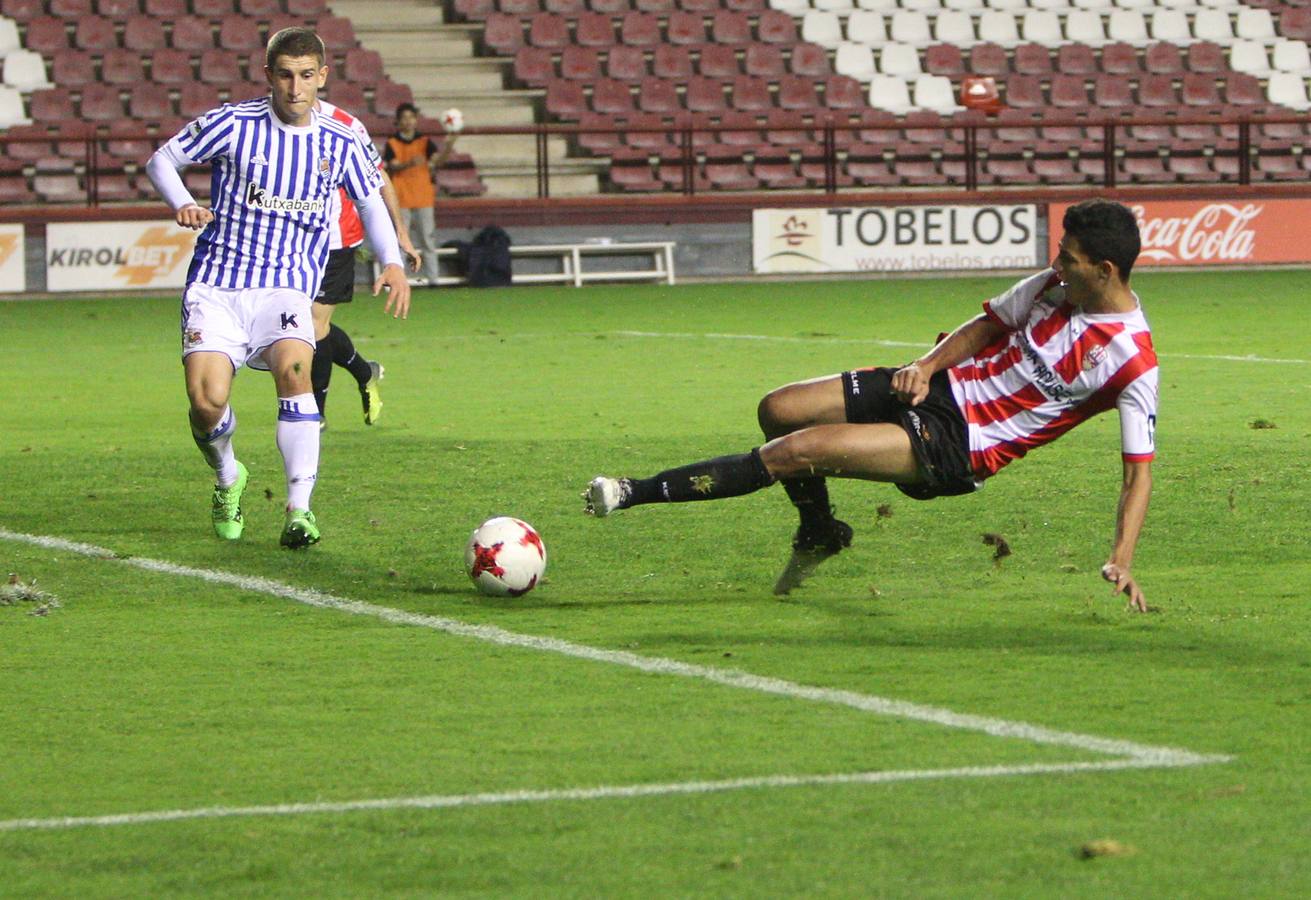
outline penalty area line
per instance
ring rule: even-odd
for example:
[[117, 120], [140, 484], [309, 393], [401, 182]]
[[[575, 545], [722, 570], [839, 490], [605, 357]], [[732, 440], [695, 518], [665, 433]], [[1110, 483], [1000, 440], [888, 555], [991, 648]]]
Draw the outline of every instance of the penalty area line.
[[731, 791], [841, 785], [881, 784], [911, 781], [1053, 775], [1192, 764], [1187, 762], [1163, 763], [1133, 758], [1112, 761], [1006, 765], [914, 770], [891, 770], [833, 774], [779, 775], [707, 781], [696, 781], [440, 795], [266, 805], [205, 807], [120, 814], [0, 820], [0, 832], [124, 826], [178, 821], [246, 817], [264, 817], [413, 809], [429, 810], [497, 805], [623, 799], [720, 793]]

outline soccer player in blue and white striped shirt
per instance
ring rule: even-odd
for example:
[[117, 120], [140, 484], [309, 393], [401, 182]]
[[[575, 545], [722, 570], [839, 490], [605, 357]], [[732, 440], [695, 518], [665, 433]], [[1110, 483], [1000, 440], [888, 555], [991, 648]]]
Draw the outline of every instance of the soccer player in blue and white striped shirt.
[[[278, 396], [277, 444], [284, 460], [288, 492], [282, 545], [296, 549], [319, 541], [320, 531], [308, 506], [318, 469], [320, 415], [310, 386], [314, 338], [311, 301], [318, 291], [328, 255], [333, 196], [340, 185], [355, 200], [371, 244], [384, 267], [373, 291], [390, 290], [385, 310], [406, 317], [411, 299], [394, 228], [381, 194], [379, 170], [357, 135], [347, 126], [315, 112], [316, 94], [328, 76], [322, 43], [311, 28], [287, 28], [271, 37], [266, 53], [266, 74], [272, 91], [269, 97], [223, 106], [191, 122], [152, 156], [146, 171], [182, 226], [202, 230], [190, 265], [182, 306], [182, 346], [192, 432], [205, 458], [217, 474], [211, 517], [221, 539], [240, 538], [244, 525], [239, 501], [248, 475], [231, 448], [236, 419], [228, 404], [233, 376], [244, 365], [271, 371]], [[181, 167], [212, 162], [212, 212], [197, 205], [177, 173]]]

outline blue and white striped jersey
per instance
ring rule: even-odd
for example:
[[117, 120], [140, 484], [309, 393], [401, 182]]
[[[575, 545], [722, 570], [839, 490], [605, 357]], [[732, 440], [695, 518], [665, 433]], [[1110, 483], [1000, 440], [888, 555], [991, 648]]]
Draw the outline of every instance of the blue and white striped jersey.
[[176, 153], [191, 163], [212, 162], [211, 200], [214, 219], [199, 236], [186, 280], [229, 289], [288, 287], [316, 297], [328, 254], [334, 208], [333, 197], [340, 185], [356, 201], [372, 195], [382, 184], [377, 162], [350, 126], [315, 112], [308, 127], [291, 127], [276, 117], [268, 97], [218, 107], [191, 122], [169, 142]]

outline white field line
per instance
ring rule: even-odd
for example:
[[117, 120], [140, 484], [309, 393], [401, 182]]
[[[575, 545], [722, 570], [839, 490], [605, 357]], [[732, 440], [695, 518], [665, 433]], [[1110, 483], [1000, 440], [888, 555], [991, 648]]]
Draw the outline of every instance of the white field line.
[[[932, 345], [927, 342], [908, 342], [877, 339], [845, 338], [824, 335], [804, 336], [782, 336], [753, 334], [652, 332], [624, 330], [609, 332], [607, 336], [641, 338], [729, 340], [792, 343], [818, 343], [859, 345], [901, 348], [926, 348]], [[1170, 353], [1157, 355], [1162, 359], [1176, 359], [1283, 364], [1311, 364], [1311, 360], [1294, 358], [1289, 359], [1260, 357], [1253, 355], [1207, 355]]]
[[750, 789], [885, 783], [922, 780], [980, 778], [1079, 773], [1156, 767], [1161, 764], [1134, 758], [1100, 762], [1080, 762], [916, 770], [876, 771], [844, 774], [780, 775], [710, 781], [698, 781], [465, 794], [385, 798], [350, 801], [283, 804], [236, 807], [210, 807], [95, 816], [37, 818], [0, 820], [0, 832], [136, 825], [172, 821], [257, 816], [277, 816], [383, 810], [458, 808], [490, 805], [634, 798], [714, 793]]
[[1040, 744], [1061, 746], [1118, 757], [1112, 761], [874, 772], [839, 775], [784, 775], [723, 781], [569, 789], [274, 806], [214, 808], [105, 816], [0, 821], [0, 830], [127, 824], [188, 818], [209, 818], [234, 815], [268, 815], [411, 807], [423, 808], [708, 792], [749, 788], [848, 783], [869, 783], [936, 778], [982, 777], [1201, 765], [1226, 762], [1233, 757], [1055, 730], [1023, 722], [960, 713], [947, 709], [843, 690], [806, 685], [735, 670], [696, 665], [675, 660], [604, 649], [553, 638], [521, 634], [488, 625], [479, 625], [347, 599], [258, 577], [190, 567], [143, 557], [121, 556], [111, 549], [50, 536], [31, 535], [0, 528], [0, 539], [119, 563], [148, 571], [192, 578], [274, 596], [315, 607], [375, 618], [395, 624], [426, 628], [491, 643], [616, 665], [654, 674], [696, 679], [734, 688], [813, 702], [842, 705], [868, 712]]

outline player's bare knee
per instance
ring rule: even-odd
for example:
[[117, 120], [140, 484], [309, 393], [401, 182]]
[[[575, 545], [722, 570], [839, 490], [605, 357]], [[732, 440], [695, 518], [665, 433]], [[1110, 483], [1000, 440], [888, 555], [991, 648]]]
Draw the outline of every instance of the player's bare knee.
[[218, 425], [227, 406], [226, 398], [219, 398], [211, 392], [204, 391], [203, 387], [195, 392], [189, 391], [190, 408], [189, 413], [189, 418], [192, 424], [201, 430], [210, 431]]
[[785, 386], [771, 391], [762, 398], [757, 409], [759, 426], [766, 436], [772, 438], [780, 436], [795, 429], [796, 423], [791, 420], [788, 414], [793, 405], [790, 401], [791, 386]]
[[805, 432], [794, 432], [773, 440], [763, 446], [760, 451], [761, 459], [769, 473], [776, 479], [793, 477], [815, 473], [814, 443]]

